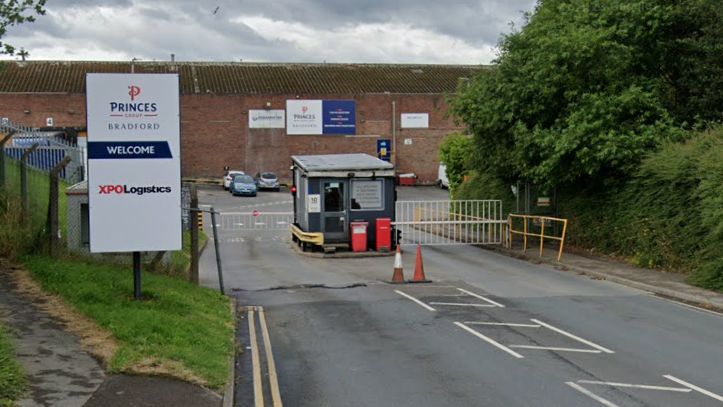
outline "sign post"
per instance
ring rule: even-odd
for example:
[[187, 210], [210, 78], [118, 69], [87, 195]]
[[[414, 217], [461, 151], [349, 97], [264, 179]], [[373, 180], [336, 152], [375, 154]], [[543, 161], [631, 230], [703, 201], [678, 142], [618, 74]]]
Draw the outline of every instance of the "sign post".
[[90, 249], [91, 253], [116, 252], [133, 252], [135, 298], [140, 299], [140, 252], [181, 250], [182, 244], [180, 145], [180, 99], [178, 74], [102, 74], [88, 73], [86, 77], [86, 91], [88, 134], [88, 176], [90, 235]]

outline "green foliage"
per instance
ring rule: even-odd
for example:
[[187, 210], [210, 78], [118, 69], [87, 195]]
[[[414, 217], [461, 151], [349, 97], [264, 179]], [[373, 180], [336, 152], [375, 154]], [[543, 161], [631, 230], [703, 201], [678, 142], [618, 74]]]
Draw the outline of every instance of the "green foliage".
[[453, 191], [462, 183], [464, 176], [469, 172], [472, 167], [472, 142], [469, 137], [459, 133], [454, 133], [447, 136], [443, 139], [438, 151], [439, 161], [446, 165], [446, 171], [449, 182], [449, 188]]
[[44, 289], [59, 295], [80, 312], [88, 316], [113, 334], [120, 346], [107, 368], [112, 372], [132, 371], [135, 365], [155, 361], [172, 366], [179, 364], [205, 381], [209, 387], [219, 388], [225, 384], [228, 374], [228, 363], [233, 351], [233, 322], [228, 298], [213, 290], [162, 275], [142, 273], [144, 301], [133, 301], [133, 282], [131, 270], [127, 267], [88, 260], [61, 260], [40, 256], [31, 256], [24, 259], [23, 264]]
[[[456, 97], [450, 99], [450, 113], [466, 125], [474, 138], [476, 166], [484, 172], [509, 181], [529, 181], [541, 186], [569, 184], [582, 179], [625, 177], [634, 173], [641, 157], [654, 150], [665, 140], [682, 140], [687, 135], [681, 129], [704, 120], [721, 120], [723, 89], [723, 29], [719, 23], [723, 15], [722, 3], [711, 0], [633, 0], [623, 4], [615, 0], [548, 0], [540, 3], [523, 28], [505, 35], [500, 43], [500, 54], [492, 68], [480, 72], [469, 84], [460, 84]], [[691, 24], [694, 31], [686, 31], [687, 24]]]
[[[35, 18], [32, 14], [42, 15], [46, 14], [44, 8], [45, 0], [5, 0], [0, 2], [0, 40], [6, 34], [8, 27], [15, 26], [27, 22], [34, 22]], [[0, 54], [6, 54], [13, 55], [15, 50], [13, 46], [7, 43], [0, 42]]]
[[8, 336], [8, 329], [0, 324], [0, 407], [10, 407], [14, 405], [14, 401], [18, 400], [27, 387], [27, 381], [22, 369], [16, 358], [14, 348]]
[[455, 195], [455, 200], [502, 200], [503, 208], [503, 216], [516, 212], [516, 198], [512, 191], [511, 185], [498, 178], [487, 174], [482, 174], [476, 171], [472, 171], [468, 176], [467, 180], [457, 188]]
[[[27, 197], [28, 219], [25, 225], [22, 220], [21, 177], [20, 165], [16, 160], [6, 157], [5, 161], [6, 179], [6, 186], [5, 191], [0, 191], [0, 257], [14, 259], [23, 254], [43, 252], [48, 246], [47, 229], [50, 181], [48, 174], [28, 166], [27, 173]], [[69, 185], [62, 179], [59, 184], [59, 223], [61, 227], [61, 236], [67, 236], [67, 212], [65, 195], [63, 192]]]
[[667, 143], [657, 152], [646, 157], [633, 177], [615, 184], [602, 182], [584, 185], [580, 184], [562, 190], [559, 210], [570, 220], [569, 243], [629, 258], [638, 266], [668, 269], [690, 274], [690, 281], [701, 286], [723, 290], [723, 187], [723, 126], [718, 129], [699, 133], [684, 143]]

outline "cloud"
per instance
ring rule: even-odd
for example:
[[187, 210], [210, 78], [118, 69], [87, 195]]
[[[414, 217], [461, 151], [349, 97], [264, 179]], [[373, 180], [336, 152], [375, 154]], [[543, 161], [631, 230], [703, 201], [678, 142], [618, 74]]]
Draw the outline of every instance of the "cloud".
[[381, 0], [369, 0], [359, 3], [330, 0], [247, 0], [240, 2], [233, 0], [219, 0], [213, 3], [184, 0], [172, 1], [120, 0], [98, 3], [94, 0], [55, 0], [48, 4], [47, 15], [38, 17], [36, 22], [11, 28], [3, 41], [28, 50], [32, 59], [128, 60], [132, 58], [168, 60], [173, 52], [180, 61], [238, 61], [316, 62], [423, 63], [476, 64], [490, 62], [494, 57], [493, 49], [502, 32], [509, 31], [509, 21], [521, 22], [522, 10], [532, 11], [533, 0], [487, 1], [455, 0], [451, 2], [403, 0], [392, 2]]

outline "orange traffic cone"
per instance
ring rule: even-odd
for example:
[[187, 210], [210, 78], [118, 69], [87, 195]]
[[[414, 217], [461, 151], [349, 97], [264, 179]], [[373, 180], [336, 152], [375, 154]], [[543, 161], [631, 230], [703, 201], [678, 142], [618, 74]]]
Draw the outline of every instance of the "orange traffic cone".
[[397, 244], [394, 263], [394, 269], [393, 276], [391, 282], [394, 283], [403, 283], [405, 282], [403, 274], [403, 269], [401, 253], [399, 244], [398, 246]]
[[425, 276], [421, 251], [421, 247], [422, 246], [418, 245], [416, 257], [414, 278], [408, 282], [415, 283], [430, 283], [432, 280], [427, 280]]

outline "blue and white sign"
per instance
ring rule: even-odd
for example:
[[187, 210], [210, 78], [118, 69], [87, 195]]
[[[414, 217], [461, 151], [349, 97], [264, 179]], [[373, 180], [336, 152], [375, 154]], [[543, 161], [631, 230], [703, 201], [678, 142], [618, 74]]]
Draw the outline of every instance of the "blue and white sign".
[[389, 162], [391, 161], [391, 143], [389, 139], [377, 139], [377, 155], [379, 159]]
[[274, 110], [249, 110], [249, 128], [279, 128], [283, 129], [285, 126], [285, 111], [280, 109]]
[[90, 252], [123, 252], [180, 250], [182, 236], [180, 142], [180, 107], [179, 76], [175, 74], [87, 74], [86, 98], [87, 102], [88, 185], [90, 226]]
[[352, 135], [356, 133], [355, 100], [287, 100], [287, 113], [286, 117], [287, 125], [287, 134], [292, 135], [311, 135], [334, 134]]
[[322, 107], [323, 134], [335, 134], [354, 135], [356, 129], [355, 104], [355, 100], [322, 100]]

